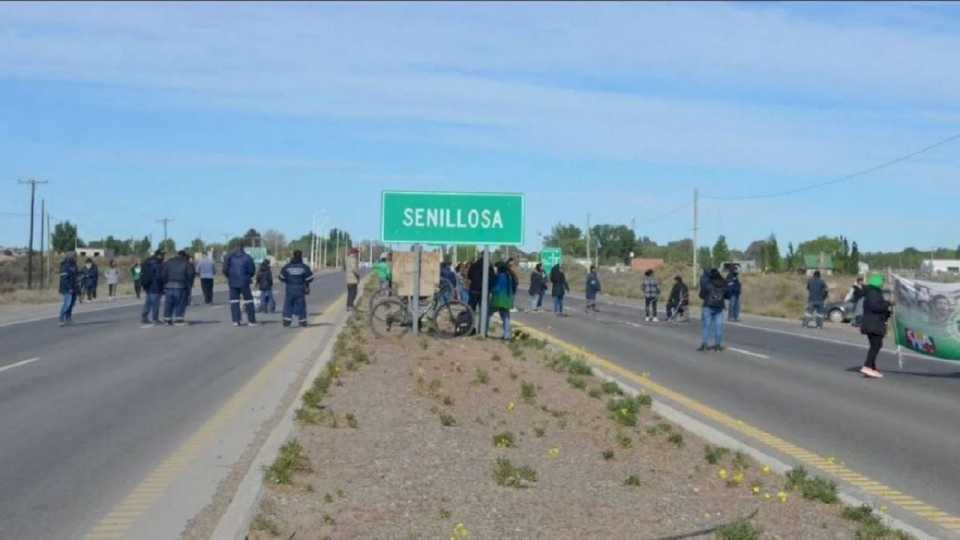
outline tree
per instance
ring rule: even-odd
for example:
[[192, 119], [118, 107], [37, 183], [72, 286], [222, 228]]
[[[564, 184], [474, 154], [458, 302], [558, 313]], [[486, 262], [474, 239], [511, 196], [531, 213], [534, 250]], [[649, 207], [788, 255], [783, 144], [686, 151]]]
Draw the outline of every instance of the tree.
[[287, 242], [285, 236], [280, 232], [274, 229], [267, 229], [262, 236], [263, 245], [272, 253], [275, 258], [281, 258], [285, 257], [286, 248]]
[[713, 261], [717, 266], [730, 261], [730, 253], [724, 235], [720, 235], [717, 240], [713, 248], [712, 255]]
[[756, 262], [762, 266], [762, 262], [764, 255], [765, 246], [767, 239], [752, 241], [744, 253], [745, 258]]
[[147, 235], [141, 240], [135, 242], [133, 246], [133, 253], [141, 258], [150, 256], [151, 243], [150, 239]]
[[176, 246], [174, 241], [172, 238], [168, 238], [168, 239], [160, 241], [158, 244], [158, 248], [164, 251], [167, 256], [171, 254], [176, 252]]
[[629, 254], [633, 249], [635, 242], [635, 236], [633, 231], [628, 227], [624, 225], [596, 225], [591, 230], [592, 239], [595, 240], [594, 245], [599, 245], [599, 260], [609, 262], [614, 261], [619, 262], [623, 262], [629, 259]]
[[244, 238], [240, 237], [233, 237], [228, 241], [227, 246], [228, 251], [233, 251], [237, 249], [237, 248], [241, 248], [245, 246], [245, 242]]
[[77, 227], [68, 221], [57, 223], [54, 228], [52, 242], [52, 246], [56, 251], [61, 253], [74, 250], [75, 246], [84, 246], [83, 242], [77, 238]]
[[548, 236], [544, 237], [544, 245], [550, 247], [556, 247], [560, 248], [565, 256], [580, 257], [585, 256], [586, 250], [586, 244], [581, 229], [575, 225], [571, 224], [558, 224], [553, 227], [551, 232]]
[[956, 259], [960, 259], [960, 245], [958, 245], [954, 256]]
[[782, 261], [777, 241], [775, 235], [771, 234], [765, 243], [764, 258], [765, 270], [769, 272], [780, 272], [782, 268]]
[[793, 244], [792, 242], [788, 242], [788, 250], [785, 262], [787, 270], [793, 271], [795, 268], [795, 255], [796, 255]]
[[195, 254], [198, 253], [204, 253], [206, 250], [206, 246], [203, 241], [203, 240], [199, 238], [195, 238], [191, 243], [190, 252]]
[[857, 243], [855, 240], [852, 244], [848, 263], [849, 265], [848, 271], [852, 273], [859, 273], [860, 255]]
[[254, 228], [250, 228], [243, 236], [243, 245], [246, 247], [253, 247], [260, 246], [261, 240], [261, 236], [259, 232]]
[[700, 247], [698, 250], [698, 264], [701, 269], [707, 269], [714, 268], [714, 263], [713, 259], [711, 255], [710, 248], [706, 247]]

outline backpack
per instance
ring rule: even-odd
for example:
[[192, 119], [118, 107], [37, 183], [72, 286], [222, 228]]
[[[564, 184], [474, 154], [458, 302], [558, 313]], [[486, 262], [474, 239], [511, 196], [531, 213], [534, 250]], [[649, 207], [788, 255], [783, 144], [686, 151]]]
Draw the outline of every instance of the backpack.
[[722, 308], [724, 305], [724, 290], [715, 286], [710, 286], [707, 292], [704, 304], [709, 307], [718, 308]]
[[473, 317], [470, 311], [463, 310], [456, 317], [454, 331], [454, 336], [462, 336], [468, 334], [471, 330], [473, 326]]

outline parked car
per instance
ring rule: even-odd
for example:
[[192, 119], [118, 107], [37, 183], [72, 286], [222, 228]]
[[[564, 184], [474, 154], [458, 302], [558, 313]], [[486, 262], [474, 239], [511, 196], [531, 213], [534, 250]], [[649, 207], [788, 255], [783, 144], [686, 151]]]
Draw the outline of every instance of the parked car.
[[841, 301], [842, 302], [833, 302], [825, 304], [825, 313], [828, 320], [834, 323], [846, 323], [852, 321], [854, 316], [855, 307], [854, 303]]

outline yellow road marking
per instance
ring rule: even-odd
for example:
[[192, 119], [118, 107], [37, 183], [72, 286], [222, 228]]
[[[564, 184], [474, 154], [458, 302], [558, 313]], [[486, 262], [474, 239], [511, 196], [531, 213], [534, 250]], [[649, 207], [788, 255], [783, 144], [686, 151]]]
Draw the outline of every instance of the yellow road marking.
[[515, 324], [532, 336], [552, 342], [579, 355], [609, 374], [620, 376], [650, 393], [667, 399], [735, 431], [758, 440], [768, 446], [780, 451], [803, 464], [820, 469], [863, 489], [867, 493], [877, 496], [921, 518], [952, 530], [960, 530], [960, 519], [924, 502], [864, 476], [836, 462], [799, 447], [742, 421], [655, 382], [645, 373], [639, 374], [578, 346], [558, 338], [548, 333], [523, 324]]
[[[274, 372], [285, 365], [284, 358], [304, 340], [314, 337], [312, 332], [301, 332], [281, 349], [260, 371], [241, 388], [183, 444], [148, 474], [134, 490], [85, 535], [86, 540], [100, 540], [106, 538], [122, 538], [136, 520], [158, 499], [164, 494], [177, 477], [221, 431], [259, 390], [269, 382]], [[339, 297], [323, 313], [337, 315], [345, 305], [345, 293]]]

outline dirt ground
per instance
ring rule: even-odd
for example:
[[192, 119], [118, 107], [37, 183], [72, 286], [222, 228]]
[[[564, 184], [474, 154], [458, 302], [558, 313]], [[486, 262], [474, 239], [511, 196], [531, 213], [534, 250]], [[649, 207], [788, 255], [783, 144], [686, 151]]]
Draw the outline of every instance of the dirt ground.
[[284, 538], [308, 539], [517, 538], [625, 538], [826, 539], [853, 538], [858, 525], [842, 516], [843, 506], [805, 499], [796, 488], [787, 489], [786, 480], [739, 454], [716, 452], [708, 463], [705, 442], [654, 415], [645, 396], [623, 402], [615, 387], [588, 373], [586, 365], [537, 340], [519, 339], [509, 346], [500, 341], [468, 339], [442, 341], [426, 338], [376, 340], [356, 321], [342, 335], [335, 366], [329, 368], [312, 401], [315, 406], [304, 406], [291, 458], [265, 472], [267, 491], [250, 530], [249, 539]]

